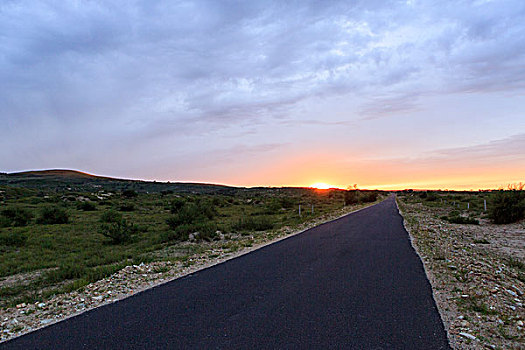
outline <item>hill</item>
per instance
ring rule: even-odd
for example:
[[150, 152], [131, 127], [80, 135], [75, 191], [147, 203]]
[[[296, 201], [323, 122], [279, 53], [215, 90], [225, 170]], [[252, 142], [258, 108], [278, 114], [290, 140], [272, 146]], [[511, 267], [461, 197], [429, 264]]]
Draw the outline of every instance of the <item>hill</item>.
[[62, 169], [54, 169], [50, 170], [39, 170], [9, 173], [0, 173], [0, 186], [20, 187], [47, 190], [63, 191], [66, 190], [83, 192], [86, 191], [90, 192], [102, 190], [111, 191], [119, 191], [129, 189], [139, 192], [158, 192], [167, 191], [193, 193], [211, 194], [220, 193], [224, 194], [233, 193], [244, 190], [243, 188], [239, 188], [213, 184], [191, 183], [174, 182], [176, 183], [122, 179], [93, 175], [88, 173], [74, 170]]

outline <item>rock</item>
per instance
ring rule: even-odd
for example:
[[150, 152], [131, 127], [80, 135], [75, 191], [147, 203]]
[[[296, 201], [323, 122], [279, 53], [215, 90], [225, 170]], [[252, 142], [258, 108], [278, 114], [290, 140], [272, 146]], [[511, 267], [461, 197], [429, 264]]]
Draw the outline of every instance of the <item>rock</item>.
[[42, 308], [46, 306], [46, 304], [42, 302], [43, 303], [39, 303], [36, 305], [40, 308]]
[[514, 285], [512, 285], [511, 288], [520, 296], [522, 296], [524, 294], [522, 290], [521, 290], [517, 287]]
[[513, 290], [506, 289], [506, 292], [515, 297], [516, 297], [518, 296], [516, 292], [512, 291]]
[[48, 324], [52, 322], [54, 320], [52, 319], [43, 319], [45, 320], [41, 320], [40, 323], [41, 324]]
[[18, 309], [26, 307], [26, 303], [20, 303], [22, 304], [17, 304], [16, 307]]
[[470, 297], [469, 296], [468, 294], [464, 294], [460, 296], [462, 297], [461, 298], [465, 299]]
[[524, 322], [521, 320], [519, 320], [516, 322], [517, 326], [522, 327], [524, 326]]
[[471, 340], [475, 340], [478, 339], [474, 336], [468, 333], [464, 332], [460, 332], [459, 335], [463, 337]]

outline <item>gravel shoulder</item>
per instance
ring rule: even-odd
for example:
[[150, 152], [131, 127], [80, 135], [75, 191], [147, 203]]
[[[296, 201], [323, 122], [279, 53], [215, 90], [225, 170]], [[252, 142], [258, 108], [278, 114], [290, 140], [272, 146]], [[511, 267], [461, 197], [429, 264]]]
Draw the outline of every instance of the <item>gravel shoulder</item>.
[[[127, 266], [107, 278], [92, 283], [81, 289], [70, 293], [56, 295], [47, 300], [37, 302], [33, 304], [20, 304], [15, 307], [0, 309], [0, 343], [74, 316], [103, 305], [112, 303], [156, 286], [237, 257], [278, 241], [300, 233], [310, 228], [378, 203], [378, 202], [349, 206], [297, 227], [284, 227], [276, 231], [260, 232], [256, 235], [242, 236], [227, 235], [219, 241], [195, 243], [187, 242], [180, 244], [174, 249], [170, 248], [154, 253], [158, 261], [146, 264]], [[198, 252], [181, 261], [174, 258], [184, 247]], [[18, 276], [14, 280], [24, 277]]]
[[525, 288], [525, 222], [507, 225], [495, 225], [481, 219], [480, 225], [467, 225], [451, 224], [439, 218], [447, 212], [446, 208], [424, 206], [422, 203], [411, 203], [398, 197], [397, 202], [413, 244], [424, 264], [426, 272], [433, 289], [435, 299], [447, 332], [451, 346], [455, 349], [525, 349], [525, 309], [523, 303]]

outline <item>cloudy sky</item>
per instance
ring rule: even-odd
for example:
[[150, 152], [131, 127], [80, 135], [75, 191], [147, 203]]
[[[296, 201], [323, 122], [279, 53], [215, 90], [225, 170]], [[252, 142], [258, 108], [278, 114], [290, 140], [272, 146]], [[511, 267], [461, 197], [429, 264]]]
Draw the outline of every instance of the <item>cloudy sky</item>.
[[525, 2], [521, 0], [453, 1], [149, 1], [27, 1], [5, 0], [0, 2], [0, 171], [10, 172], [32, 169], [67, 168], [118, 177], [157, 180], [211, 182], [245, 186], [262, 185], [308, 185], [319, 181], [342, 187], [357, 183], [360, 188], [487, 188], [525, 180]]

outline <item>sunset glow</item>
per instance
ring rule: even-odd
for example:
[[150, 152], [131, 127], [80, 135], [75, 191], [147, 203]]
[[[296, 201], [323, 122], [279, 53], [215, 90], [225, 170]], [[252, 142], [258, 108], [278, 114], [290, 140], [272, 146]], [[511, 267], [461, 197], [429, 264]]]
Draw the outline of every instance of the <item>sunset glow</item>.
[[23, 2], [0, 10], [0, 81], [5, 85], [0, 88], [0, 173], [37, 169], [73, 169], [113, 177], [174, 182], [201, 182], [240, 186], [300, 186], [398, 190], [409, 188], [464, 190], [490, 189], [525, 180], [525, 2], [517, 0], [497, 1], [435, 1], [359, 2], [338, 0], [321, 2], [246, 1], [241, 3], [180, 1], [139, 2], [121, 6], [111, 0], [103, 2], [40, 2], [38, 6]]
[[337, 186], [333, 186], [322, 182], [319, 182], [315, 183], [310, 186], [311, 188], [322, 189], [327, 189], [334, 188]]

